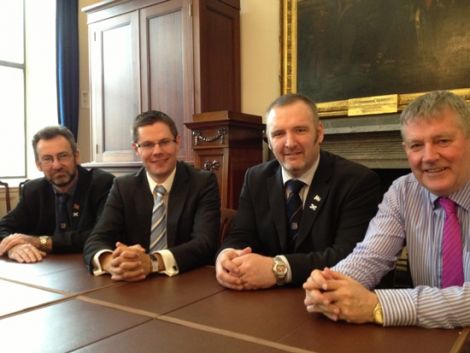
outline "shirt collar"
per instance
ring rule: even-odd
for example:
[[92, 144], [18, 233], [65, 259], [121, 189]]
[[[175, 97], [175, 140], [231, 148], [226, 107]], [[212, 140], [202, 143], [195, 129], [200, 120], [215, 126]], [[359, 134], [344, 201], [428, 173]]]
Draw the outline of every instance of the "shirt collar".
[[[454, 201], [458, 206], [463, 208], [468, 211], [470, 211], [470, 181], [469, 181], [459, 190], [449, 195], [448, 198]], [[429, 191], [428, 190], [430, 200], [435, 206], [436, 208], [437, 202], [436, 204], [437, 198], [438, 200], [440, 196], [434, 194]]]
[[168, 195], [170, 191], [175, 178], [176, 170], [176, 166], [168, 177], [163, 183], [158, 183], [152, 178], [150, 174], [146, 171], [147, 180], [149, 185], [150, 191], [153, 195], [154, 190], [157, 185], [161, 185], [165, 188], [166, 192]]
[[282, 168], [281, 169], [283, 184], [284, 186], [287, 181], [294, 179], [300, 180], [309, 187], [310, 187], [311, 184], [316, 171], [318, 168], [319, 163], [320, 159], [320, 154], [312, 167], [299, 177], [294, 178], [291, 174]]

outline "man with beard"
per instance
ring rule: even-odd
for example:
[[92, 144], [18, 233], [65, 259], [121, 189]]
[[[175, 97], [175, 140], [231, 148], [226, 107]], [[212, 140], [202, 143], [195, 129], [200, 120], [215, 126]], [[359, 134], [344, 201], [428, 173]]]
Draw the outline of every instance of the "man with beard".
[[6, 255], [10, 258], [21, 263], [31, 263], [41, 261], [49, 252], [62, 253], [81, 252], [84, 244], [102, 210], [114, 177], [109, 173], [96, 169], [89, 171], [78, 165], [80, 156], [73, 135], [67, 128], [59, 126], [51, 126], [40, 130], [33, 138], [32, 142], [37, 169], [44, 173], [44, 177], [30, 181], [25, 184], [17, 207], [0, 220], [0, 256]]

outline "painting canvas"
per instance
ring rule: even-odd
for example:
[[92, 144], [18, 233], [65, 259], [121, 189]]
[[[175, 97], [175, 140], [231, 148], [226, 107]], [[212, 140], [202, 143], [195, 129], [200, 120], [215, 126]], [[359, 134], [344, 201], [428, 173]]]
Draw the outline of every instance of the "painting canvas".
[[323, 102], [389, 94], [422, 92], [437, 89], [450, 89], [470, 87], [470, 3], [466, 0], [283, 0], [284, 2], [295, 1], [297, 6], [296, 16], [287, 18], [296, 20], [297, 28], [296, 38], [291, 38], [297, 46], [297, 61], [293, 67], [296, 85], [292, 90], [308, 95], [318, 102]]

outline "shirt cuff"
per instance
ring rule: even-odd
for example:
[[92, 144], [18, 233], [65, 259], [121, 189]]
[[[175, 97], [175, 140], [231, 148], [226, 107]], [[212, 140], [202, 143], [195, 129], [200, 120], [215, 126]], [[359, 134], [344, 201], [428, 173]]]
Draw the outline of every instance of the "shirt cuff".
[[107, 272], [103, 270], [103, 269], [100, 262], [99, 261], [99, 257], [104, 253], [112, 253], [112, 251], [107, 249], [105, 249], [97, 252], [93, 257], [92, 261], [93, 269], [92, 271], [94, 276], [100, 276], [106, 274]]
[[180, 272], [175, 259], [174, 256], [170, 250], [165, 249], [165, 250], [156, 251], [155, 253], [159, 253], [162, 258], [164, 264], [165, 270], [161, 271], [157, 273], [165, 274], [170, 277], [177, 275]]
[[406, 289], [396, 289], [390, 290], [384, 289], [382, 290], [375, 290], [375, 292], [382, 308], [384, 320], [384, 326], [413, 326], [417, 325], [417, 317], [415, 303], [413, 296], [413, 291]]

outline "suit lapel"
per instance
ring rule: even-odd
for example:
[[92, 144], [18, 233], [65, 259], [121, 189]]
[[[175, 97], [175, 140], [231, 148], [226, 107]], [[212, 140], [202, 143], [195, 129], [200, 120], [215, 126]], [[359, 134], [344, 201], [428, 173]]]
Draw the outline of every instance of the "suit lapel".
[[326, 201], [330, 189], [329, 181], [332, 171], [332, 162], [326, 154], [321, 154], [319, 165], [311, 184], [304, 206], [299, 232], [295, 244], [295, 249], [297, 249], [304, 240], [308, 237], [311, 232], [311, 228], [313, 227], [317, 217]]
[[283, 184], [282, 182], [281, 169], [279, 166], [276, 171], [269, 177], [267, 179], [266, 188], [266, 192], [268, 196], [270, 210], [268, 212], [272, 215], [274, 224], [277, 231], [277, 234], [281, 248], [284, 251], [287, 247], [287, 227], [286, 218], [285, 197]]
[[184, 166], [178, 161], [176, 168], [176, 172], [172, 187], [170, 192], [167, 210], [167, 239], [168, 247], [175, 246], [178, 221], [182, 213], [189, 189], [189, 176], [187, 171]]

